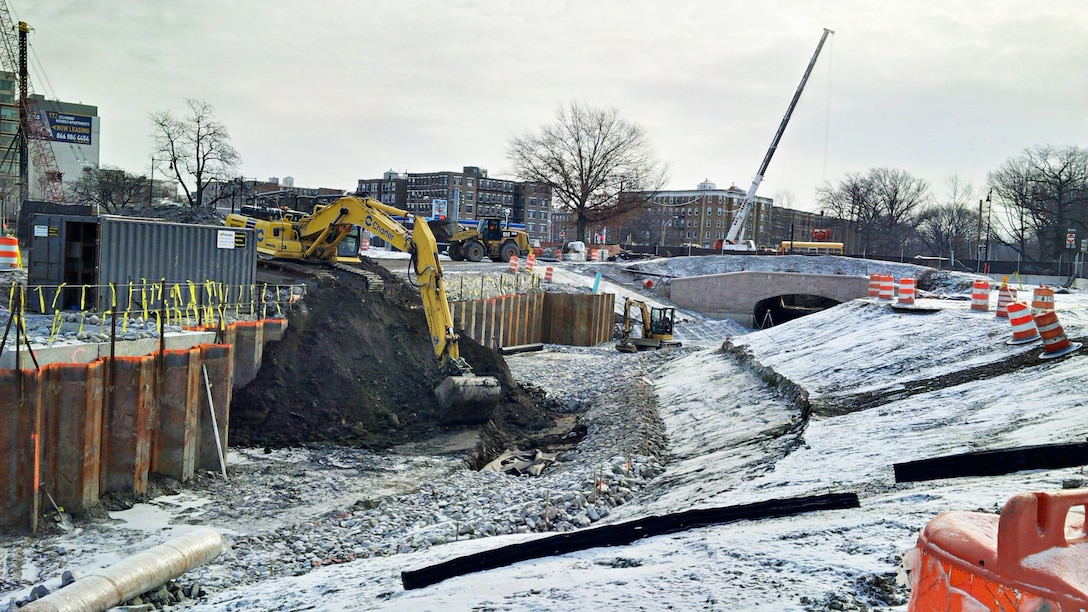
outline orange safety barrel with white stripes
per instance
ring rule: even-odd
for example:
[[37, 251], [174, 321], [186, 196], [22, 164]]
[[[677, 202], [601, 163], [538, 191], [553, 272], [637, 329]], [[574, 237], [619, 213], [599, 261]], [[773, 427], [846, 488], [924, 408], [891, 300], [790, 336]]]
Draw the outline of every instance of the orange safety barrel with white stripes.
[[525, 268], [527, 272], [532, 272], [534, 268], [536, 259], [534, 254], [531, 250], [526, 257], [526, 261]]
[[879, 297], [880, 300], [892, 300], [894, 291], [894, 278], [890, 275], [881, 275]]
[[1054, 293], [1052, 288], [1044, 285], [1040, 285], [1034, 289], [1031, 306], [1034, 313], [1037, 314], [1044, 311], [1054, 311]]
[[369, 248], [369, 237], [363, 236], [360, 240], [360, 251], [367, 251]]
[[1015, 289], [1006, 285], [1008, 284], [1002, 284], [998, 290], [998, 295], [996, 317], [1001, 318], [1008, 318], [1008, 307], [1017, 297]]
[[545, 269], [544, 280], [549, 282], [553, 280], [553, 270], [552, 266], [547, 266]]
[[19, 269], [21, 265], [21, 261], [17, 239], [12, 237], [0, 237], [0, 270], [6, 270]]
[[881, 274], [870, 273], [869, 276], [868, 290], [867, 297], [877, 297], [880, 295], [881, 279]]
[[898, 304], [908, 304], [906, 305], [914, 304], [915, 300], [915, 278], [899, 278], [898, 297]]
[[1007, 306], [1008, 317], [1012, 327], [1012, 338], [1006, 343], [1010, 345], [1024, 344], [1038, 340], [1039, 336], [1034, 318], [1030, 309], [1026, 304], [1019, 302], [1013, 302]]
[[984, 280], [975, 280], [972, 285], [971, 310], [974, 311], [986, 312], [989, 310], [990, 288], [989, 282]]
[[1088, 608], [1088, 586], [1083, 579], [1083, 546], [1088, 545], [1083, 514], [1069, 512], [1073, 506], [1088, 506], [1088, 489], [1075, 489], [1055, 492], [1021, 493], [1009, 499], [999, 515], [973, 512], [945, 512], [930, 520], [918, 538], [917, 547], [906, 555], [910, 571], [911, 593], [907, 608], [911, 612], [998, 610], [1009, 611], [1075, 610]]
[[1052, 309], [1038, 314], [1035, 318], [1039, 334], [1043, 341], [1044, 353], [1039, 356], [1044, 359], [1058, 357], [1076, 350], [1081, 347], [1080, 343], [1071, 343], [1064, 332], [1059, 322], [1056, 314]]
[[508, 271], [513, 274], [517, 274], [519, 266], [519, 256], [511, 256], [509, 260]]

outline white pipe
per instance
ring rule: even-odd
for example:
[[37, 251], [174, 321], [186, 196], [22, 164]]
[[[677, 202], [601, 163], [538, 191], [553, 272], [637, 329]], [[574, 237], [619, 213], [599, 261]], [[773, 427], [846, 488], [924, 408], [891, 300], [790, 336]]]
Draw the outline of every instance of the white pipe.
[[20, 608], [21, 612], [98, 612], [107, 610], [131, 598], [155, 589], [171, 579], [178, 577], [193, 568], [213, 560], [227, 550], [225, 542], [220, 534], [208, 528], [199, 528], [100, 570], [95, 570], [71, 584]]

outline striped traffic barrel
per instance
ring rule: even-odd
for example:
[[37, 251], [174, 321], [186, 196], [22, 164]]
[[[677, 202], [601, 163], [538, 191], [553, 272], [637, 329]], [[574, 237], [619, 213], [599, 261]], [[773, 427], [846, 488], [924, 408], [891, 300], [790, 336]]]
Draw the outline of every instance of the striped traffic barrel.
[[971, 310], [974, 311], [987, 312], [989, 308], [990, 288], [989, 282], [984, 280], [975, 280], [972, 285]]
[[17, 239], [12, 237], [0, 237], [0, 270], [4, 270], [19, 269], [21, 261]]
[[1037, 330], [1035, 321], [1030, 308], [1026, 304], [1019, 302], [1012, 302], [1007, 308], [1009, 321], [1012, 327], [1012, 338], [1006, 343], [1012, 345], [1023, 344], [1035, 341], [1039, 339], [1039, 335]]
[[1050, 310], [1038, 314], [1035, 318], [1039, 334], [1043, 341], [1044, 353], [1039, 356], [1044, 359], [1058, 357], [1076, 350], [1082, 346], [1078, 343], [1071, 343], [1064, 332], [1054, 311]]
[[1045, 311], [1054, 311], [1054, 293], [1052, 288], [1044, 285], [1034, 288], [1031, 306], [1034, 313], [1038, 314]]

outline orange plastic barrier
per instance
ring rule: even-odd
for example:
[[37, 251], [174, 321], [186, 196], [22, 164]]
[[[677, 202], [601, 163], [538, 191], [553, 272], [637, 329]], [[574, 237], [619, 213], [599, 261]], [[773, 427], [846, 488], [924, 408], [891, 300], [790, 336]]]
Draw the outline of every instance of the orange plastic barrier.
[[972, 288], [972, 296], [970, 309], [973, 311], [988, 312], [989, 308], [990, 292], [990, 285], [988, 281], [982, 280], [974, 280]]
[[1043, 311], [1054, 311], [1054, 294], [1053, 289], [1044, 285], [1035, 288], [1033, 292], [1033, 297], [1031, 305], [1033, 312], [1037, 315]]
[[1026, 304], [1019, 302], [1013, 302], [1007, 306], [1009, 320], [1012, 327], [1012, 338], [1006, 343], [1010, 345], [1024, 344], [1038, 340], [1039, 336], [1034, 318], [1031, 311]]
[[1058, 320], [1056, 313], [1052, 310], [1039, 313], [1035, 318], [1039, 334], [1042, 338], [1045, 352], [1039, 356], [1044, 359], [1058, 357], [1079, 349], [1082, 344], [1070, 342]]
[[880, 300], [892, 300], [894, 292], [894, 278], [890, 275], [881, 275], [879, 297]]
[[0, 237], [0, 270], [4, 270], [17, 269], [21, 268], [21, 258], [17, 239], [10, 237]]
[[1008, 286], [1004, 281], [998, 290], [998, 299], [997, 304], [996, 317], [1001, 318], [1007, 318], [1008, 314], [1007, 309], [1010, 304], [1015, 301], [1017, 296], [1014, 288]]
[[1000, 516], [969, 512], [946, 512], [929, 521], [918, 539], [919, 561], [911, 573], [912, 588], [907, 610], [916, 612], [995, 610], [1009, 611], [1074, 610], [1088, 608], [1088, 581], [1083, 570], [1083, 555], [1078, 553], [1088, 542], [1083, 515], [1068, 512], [1074, 506], [1088, 507], [1088, 489], [1017, 494], [1005, 504]]
[[915, 278], [902, 278], [899, 280], [898, 301], [899, 304], [911, 305], [915, 303]]
[[869, 277], [868, 290], [867, 297], [877, 297], [880, 295], [881, 279], [881, 275], [877, 274], [870, 274]]

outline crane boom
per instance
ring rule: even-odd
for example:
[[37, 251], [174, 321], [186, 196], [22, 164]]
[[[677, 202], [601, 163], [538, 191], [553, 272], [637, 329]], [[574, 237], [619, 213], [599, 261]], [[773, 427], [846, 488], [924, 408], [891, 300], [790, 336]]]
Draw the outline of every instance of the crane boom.
[[763, 178], [780, 140], [802, 93], [827, 38], [833, 31], [825, 28], [814, 53], [794, 94], [788, 108], [757, 172], [733, 220], [723, 245], [723, 250], [727, 250], [725, 244], [737, 244], [743, 235], [744, 227], [751, 212], [756, 192]]

